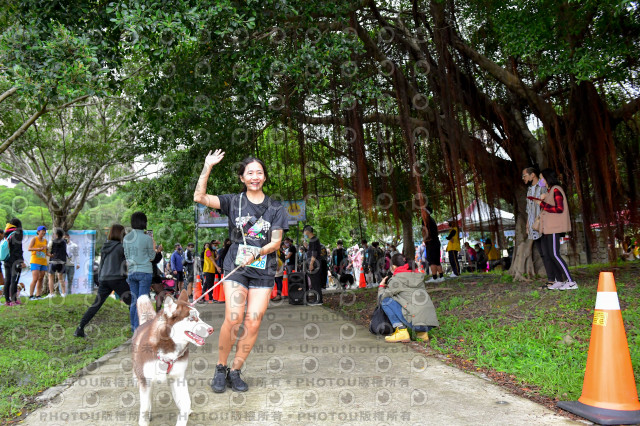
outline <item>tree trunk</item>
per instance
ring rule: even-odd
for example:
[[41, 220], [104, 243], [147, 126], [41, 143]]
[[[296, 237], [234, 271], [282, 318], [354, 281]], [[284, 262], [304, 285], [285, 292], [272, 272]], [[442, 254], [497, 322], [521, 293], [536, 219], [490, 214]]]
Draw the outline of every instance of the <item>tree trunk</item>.
[[410, 209], [402, 208], [400, 211], [401, 220], [402, 224], [403, 238], [403, 253], [405, 257], [409, 260], [413, 260], [415, 256], [415, 248], [413, 236], [413, 221], [412, 212]]
[[526, 187], [522, 186], [516, 192], [514, 209], [516, 221], [516, 233], [514, 246], [514, 250], [511, 267], [508, 272], [515, 280], [524, 281], [528, 281], [537, 275], [545, 275], [544, 265], [538, 251], [533, 248], [533, 240], [528, 239], [527, 229], [526, 231], [527, 222], [526, 203], [527, 203], [526, 194]]

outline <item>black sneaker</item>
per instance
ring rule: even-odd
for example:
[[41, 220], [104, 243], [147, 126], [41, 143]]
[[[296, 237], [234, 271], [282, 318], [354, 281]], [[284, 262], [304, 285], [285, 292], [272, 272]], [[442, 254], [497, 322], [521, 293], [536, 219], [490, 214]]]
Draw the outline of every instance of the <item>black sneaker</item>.
[[74, 334], [75, 337], [85, 338], [86, 336], [83, 328], [78, 327], [75, 331]]
[[249, 389], [247, 383], [242, 380], [240, 376], [240, 370], [230, 370], [227, 379], [227, 385], [232, 388], [233, 391], [240, 392], [245, 392]]
[[212, 390], [216, 393], [223, 393], [226, 389], [229, 372], [229, 368], [221, 364], [216, 364], [216, 371], [213, 378], [211, 382], [211, 386]]

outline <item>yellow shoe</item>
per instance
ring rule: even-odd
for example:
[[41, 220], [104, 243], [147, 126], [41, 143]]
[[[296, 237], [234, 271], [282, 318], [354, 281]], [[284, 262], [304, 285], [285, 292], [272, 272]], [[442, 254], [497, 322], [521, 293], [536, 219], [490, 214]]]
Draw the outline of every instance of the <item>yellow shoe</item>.
[[385, 337], [385, 341], [388, 342], [394, 343], [395, 342], [409, 342], [410, 340], [410, 336], [408, 330], [405, 328], [396, 328], [395, 332], [391, 335]]
[[425, 332], [418, 332], [416, 333], [416, 337], [424, 342], [428, 342], [429, 340], [428, 332], [424, 331]]

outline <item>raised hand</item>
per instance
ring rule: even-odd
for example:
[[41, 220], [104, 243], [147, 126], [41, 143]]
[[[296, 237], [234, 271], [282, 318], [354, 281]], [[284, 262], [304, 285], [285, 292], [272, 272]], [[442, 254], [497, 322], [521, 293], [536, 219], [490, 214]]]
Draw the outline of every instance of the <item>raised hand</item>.
[[205, 168], [206, 166], [209, 170], [210, 169], [215, 165], [219, 163], [223, 158], [224, 156], [224, 152], [220, 149], [218, 149], [214, 151], [216, 152], [209, 151], [209, 152], [205, 159]]

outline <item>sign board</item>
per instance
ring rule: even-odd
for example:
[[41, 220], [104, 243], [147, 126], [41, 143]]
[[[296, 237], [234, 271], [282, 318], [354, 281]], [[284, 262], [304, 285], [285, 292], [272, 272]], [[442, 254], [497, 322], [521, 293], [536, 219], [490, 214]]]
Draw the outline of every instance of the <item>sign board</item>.
[[306, 221], [306, 202], [302, 200], [296, 201], [283, 201], [282, 204], [285, 207], [288, 218], [288, 224], [294, 224]]
[[[78, 258], [73, 260], [79, 268], [76, 267], [71, 286], [67, 282], [68, 293], [73, 294], [91, 294], [94, 287], [93, 278], [93, 272], [96, 234], [96, 230], [69, 230], [70, 240], [78, 245]], [[20, 282], [24, 284], [25, 288], [21, 296], [28, 296], [28, 293], [32, 279], [32, 274], [30, 270], [30, 263], [31, 253], [27, 250], [31, 241], [36, 235], [36, 230], [24, 230], [23, 247], [23, 258], [27, 266], [25, 269], [21, 270]], [[52, 231], [50, 229], [45, 237], [49, 243], [52, 238]]]
[[202, 228], [221, 228], [228, 227], [228, 217], [224, 215], [220, 214], [219, 210], [214, 209], [206, 206], [196, 202], [196, 219], [197, 227]]

